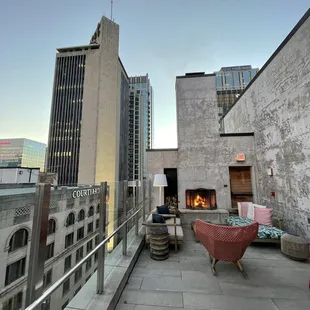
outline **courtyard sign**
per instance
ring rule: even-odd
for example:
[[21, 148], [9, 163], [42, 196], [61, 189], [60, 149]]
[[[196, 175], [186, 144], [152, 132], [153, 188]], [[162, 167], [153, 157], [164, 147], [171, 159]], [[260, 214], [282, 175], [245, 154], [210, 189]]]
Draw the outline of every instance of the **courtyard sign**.
[[72, 197], [75, 198], [83, 197], [92, 195], [99, 194], [100, 192], [100, 188], [88, 188], [90, 189], [86, 189], [76, 190], [72, 192]]

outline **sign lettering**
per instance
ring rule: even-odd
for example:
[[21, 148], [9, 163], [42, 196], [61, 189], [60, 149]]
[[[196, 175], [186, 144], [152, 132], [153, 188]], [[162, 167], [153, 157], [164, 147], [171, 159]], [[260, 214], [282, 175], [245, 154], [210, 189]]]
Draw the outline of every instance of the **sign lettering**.
[[91, 189], [86, 189], [76, 190], [72, 192], [72, 198], [86, 197], [87, 196], [98, 194], [100, 193], [100, 188], [89, 188]]

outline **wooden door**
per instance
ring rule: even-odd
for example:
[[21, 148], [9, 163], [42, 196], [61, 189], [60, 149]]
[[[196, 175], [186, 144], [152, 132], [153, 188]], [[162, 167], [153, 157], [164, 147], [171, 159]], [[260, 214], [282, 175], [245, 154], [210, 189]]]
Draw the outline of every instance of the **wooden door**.
[[237, 207], [237, 202], [251, 201], [252, 202], [253, 201], [253, 197], [251, 177], [251, 167], [229, 167], [230, 180], [231, 192], [232, 206], [233, 208]]

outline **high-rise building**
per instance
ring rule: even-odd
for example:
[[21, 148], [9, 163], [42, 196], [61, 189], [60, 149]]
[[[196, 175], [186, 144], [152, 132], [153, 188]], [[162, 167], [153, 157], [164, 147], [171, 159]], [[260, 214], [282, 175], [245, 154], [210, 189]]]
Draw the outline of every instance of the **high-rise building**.
[[128, 156], [128, 180], [141, 180], [147, 176], [146, 161], [146, 149], [152, 148], [153, 140], [153, 91], [148, 74], [144, 76], [140, 76], [130, 77], [129, 115], [129, 133]]
[[92, 38], [89, 45], [61, 48], [57, 49], [50, 123], [47, 162], [47, 172], [53, 172], [58, 173], [58, 181], [59, 185], [93, 184], [105, 180], [113, 182], [120, 180], [127, 179], [127, 154], [128, 132], [127, 128], [129, 84], [129, 79], [119, 57], [119, 25], [103, 16]]
[[0, 167], [19, 167], [38, 168], [42, 171], [44, 171], [45, 156], [46, 150], [46, 144], [35, 141], [29, 139], [21, 138], [17, 138], [15, 139], [0, 139]]
[[245, 65], [243, 66], [222, 67], [220, 71], [216, 72], [215, 71], [216, 77], [217, 101], [218, 103], [218, 116], [221, 117], [225, 115], [230, 109], [238, 97], [244, 89], [250, 82], [259, 70], [258, 68], [253, 69], [251, 65]]

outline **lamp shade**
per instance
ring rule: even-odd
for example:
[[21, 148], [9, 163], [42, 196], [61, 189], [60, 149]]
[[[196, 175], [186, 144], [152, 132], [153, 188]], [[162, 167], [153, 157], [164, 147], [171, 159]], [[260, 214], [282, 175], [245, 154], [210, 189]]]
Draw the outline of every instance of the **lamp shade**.
[[154, 177], [154, 179], [153, 186], [162, 187], [162, 186], [164, 187], [168, 186], [167, 181], [166, 175], [164, 174], [156, 174]]

